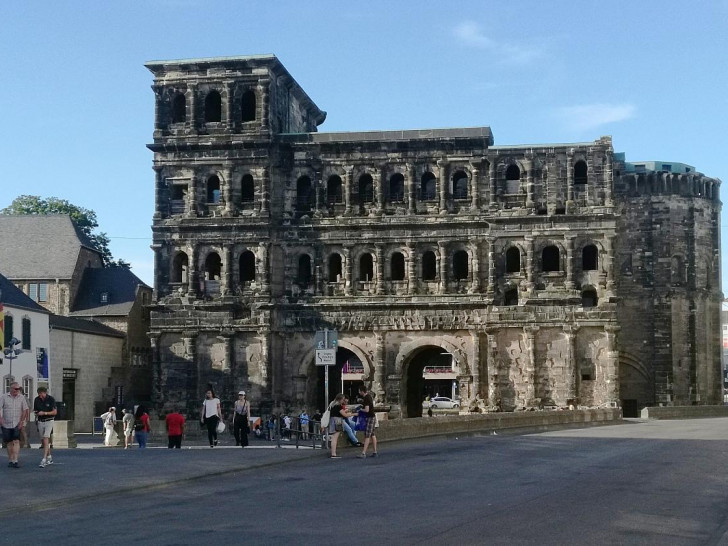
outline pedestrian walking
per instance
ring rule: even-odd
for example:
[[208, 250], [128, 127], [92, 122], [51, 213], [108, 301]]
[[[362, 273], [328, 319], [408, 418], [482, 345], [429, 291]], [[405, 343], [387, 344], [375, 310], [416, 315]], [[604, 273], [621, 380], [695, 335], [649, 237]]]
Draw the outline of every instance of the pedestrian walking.
[[205, 398], [203, 401], [201, 415], [201, 421], [206, 426], [208, 433], [208, 439], [211, 448], [218, 445], [218, 438], [217, 425], [222, 419], [220, 400], [215, 395], [212, 386], [205, 391]]
[[343, 431], [343, 419], [353, 416], [344, 409], [344, 394], [342, 393], [336, 395], [336, 396], [329, 406], [330, 415], [328, 432], [331, 436], [330, 441], [330, 458], [335, 459], [342, 458], [336, 453], [337, 447], [338, 435]]
[[366, 414], [366, 426], [364, 432], [364, 443], [362, 453], [357, 457], [362, 458], [367, 458], [367, 452], [370, 442], [371, 442], [373, 449], [372, 457], [378, 457], [376, 433], [374, 431], [376, 424], [376, 415], [374, 411], [374, 405], [373, 398], [364, 384], [359, 387], [359, 395], [363, 398], [361, 410]]
[[54, 462], [50, 453], [50, 438], [53, 428], [54, 419], [57, 413], [56, 401], [53, 397], [47, 394], [47, 387], [40, 385], [37, 389], [37, 396], [34, 401], [34, 412], [39, 435], [43, 452], [43, 456], [39, 465], [42, 468]]
[[27, 423], [29, 416], [29, 407], [26, 399], [20, 392], [20, 385], [16, 382], [11, 382], [9, 393], [4, 393], [0, 398], [0, 429], [2, 432], [2, 438], [6, 446], [9, 461], [8, 466], [12, 468], [19, 468], [20, 433], [24, 428]]
[[302, 439], [305, 440], [308, 438], [309, 426], [309, 417], [305, 409], [299, 414], [298, 420], [299, 424], [300, 434]]
[[149, 417], [144, 406], [143, 405], [139, 405], [134, 415], [134, 432], [137, 443], [140, 449], [146, 448], [148, 436], [151, 432]]
[[165, 417], [165, 421], [168, 438], [168, 448], [170, 449], [174, 448], [179, 449], [181, 448], [181, 442], [184, 434], [185, 426], [185, 418], [177, 410], [177, 408], [173, 408], [171, 412]]
[[104, 446], [110, 447], [118, 442], [118, 438], [115, 431], [116, 421], [117, 423], [116, 414], [116, 409], [112, 405], [107, 412], [101, 415], [101, 417], [105, 431]]
[[282, 435], [283, 439], [290, 440], [291, 438], [291, 420], [290, 416], [286, 414], [282, 419], [283, 431]]
[[125, 445], [125, 449], [128, 449], [133, 444], [134, 424], [134, 416], [133, 411], [125, 408], [121, 410], [123, 414], [122, 422], [124, 438]]
[[268, 431], [268, 437], [269, 441], [273, 441], [275, 432], [276, 419], [274, 415], [270, 415], [270, 416], [266, 423], [266, 427]]
[[250, 405], [246, 397], [245, 391], [240, 391], [238, 394], [238, 399], [235, 403], [234, 407], [233, 426], [234, 435], [237, 446], [245, 447], [248, 446], [249, 421], [250, 411]]

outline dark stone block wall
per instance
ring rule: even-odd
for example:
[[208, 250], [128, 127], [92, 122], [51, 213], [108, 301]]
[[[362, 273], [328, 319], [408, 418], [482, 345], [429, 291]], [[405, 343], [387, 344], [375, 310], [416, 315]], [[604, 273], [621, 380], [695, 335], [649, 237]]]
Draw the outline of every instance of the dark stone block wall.
[[155, 208], [153, 223], [155, 262], [155, 300], [151, 310], [155, 403], [161, 408], [180, 403], [194, 414], [208, 384], [215, 386], [227, 411], [239, 389], [248, 390], [255, 411], [321, 409], [324, 400], [322, 371], [314, 366], [314, 333], [325, 328], [338, 331], [338, 366], [332, 371], [337, 391], [343, 378], [366, 381], [391, 417], [420, 414], [423, 370], [444, 361], [463, 405], [494, 411], [570, 406], [638, 408], [650, 404], [704, 404], [720, 402], [719, 314], [719, 181], [698, 173], [636, 172], [613, 150], [609, 136], [587, 143], [495, 146], [489, 127], [474, 128], [338, 133], [316, 133], [325, 116], [273, 55], [150, 62], [156, 99], [154, 140]]

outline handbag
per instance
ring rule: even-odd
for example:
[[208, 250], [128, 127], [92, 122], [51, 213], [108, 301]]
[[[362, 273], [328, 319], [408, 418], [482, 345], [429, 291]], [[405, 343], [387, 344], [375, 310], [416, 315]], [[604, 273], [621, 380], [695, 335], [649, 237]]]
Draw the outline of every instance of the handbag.
[[220, 420], [217, 425], [216, 429], [219, 434], [223, 433], [225, 431], [226, 427], [225, 423], [221, 420]]
[[328, 427], [330, 420], [330, 409], [327, 408], [327, 409], [323, 414], [321, 418], [321, 428], [325, 428]]

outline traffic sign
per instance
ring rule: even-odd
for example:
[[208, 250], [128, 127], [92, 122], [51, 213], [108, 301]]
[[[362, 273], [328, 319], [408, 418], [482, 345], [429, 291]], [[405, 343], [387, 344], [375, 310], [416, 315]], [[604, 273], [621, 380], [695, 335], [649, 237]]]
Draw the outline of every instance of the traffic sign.
[[317, 366], [332, 366], [336, 364], [336, 353], [335, 349], [317, 349], [315, 352], [315, 362]]
[[318, 350], [321, 349], [337, 349], [338, 343], [338, 332], [335, 330], [317, 330], [314, 341], [314, 348]]

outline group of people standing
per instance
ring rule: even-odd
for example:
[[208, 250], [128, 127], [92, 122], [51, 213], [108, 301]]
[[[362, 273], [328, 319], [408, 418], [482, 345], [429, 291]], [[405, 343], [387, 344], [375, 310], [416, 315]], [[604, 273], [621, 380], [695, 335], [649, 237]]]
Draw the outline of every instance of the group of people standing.
[[[25, 439], [25, 430], [30, 417], [30, 408], [18, 382], [11, 382], [9, 393], [5, 393], [0, 396], [0, 430], [2, 434], [2, 439], [6, 446], [8, 458], [8, 467], [13, 468], [19, 468], [19, 457], [21, 438]], [[57, 414], [57, 407], [54, 398], [47, 393], [47, 387], [41, 385], [37, 390], [38, 395], [34, 400], [33, 409], [43, 452], [39, 466], [43, 468], [53, 463], [53, 459], [50, 452], [50, 440], [53, 429], [53, 423]]]
[[[330, 404], [328, 410], [330, 414], [328, 427], [328, 431], [331, 436], [330, 441], [330, 458], [335, 459], [342, 458], [337, 453], [337, 444], [339, 434], [344, 431], [346, 427], [351, 427], [351, 423], [348, 420], [356, 415], [347, 410], [346, 403], [346, 399], [344, 394], [338, 394]], [[366, 458], [370, 442], [374, 450], [370, 457], [378, 457], [376, 433], [375, 435], [376, 419], [373, 398], [364, 384], [359, 387], [359, 394], [362, 399], [362, 403], [358, 413], [366, 420], [363, 427], [364, 435], [364, 444], [356, 443], [362, 446], [362, 452], [356, 457], [361, 458]]]

